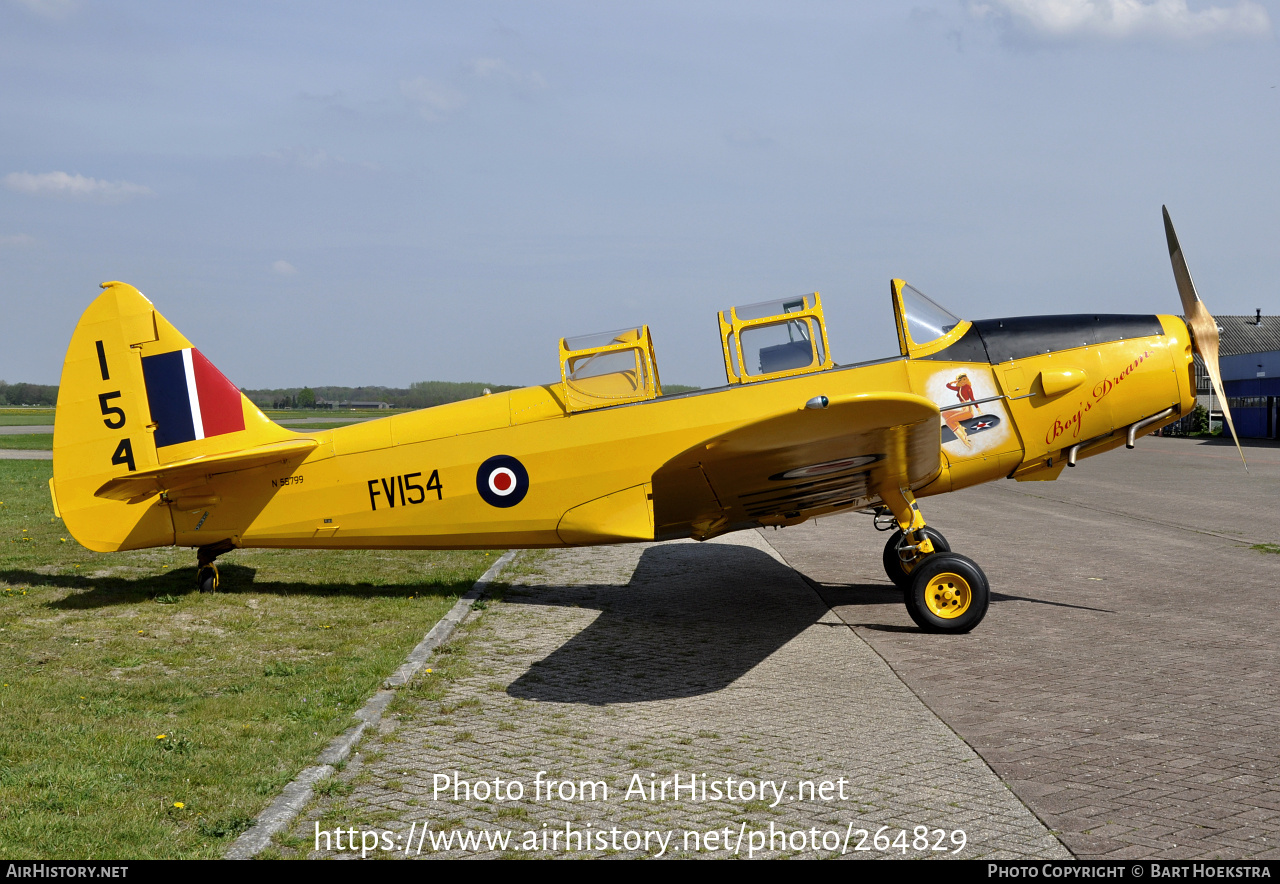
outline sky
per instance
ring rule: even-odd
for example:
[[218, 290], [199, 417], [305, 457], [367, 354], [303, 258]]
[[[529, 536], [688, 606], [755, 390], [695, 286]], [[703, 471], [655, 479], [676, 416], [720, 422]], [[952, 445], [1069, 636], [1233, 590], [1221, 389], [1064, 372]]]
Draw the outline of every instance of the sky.
[[429, 379], [527, 385], [558, 380], [557, 338], [648, 323], [664, 382], [711, 386], [725, 383], [715, 311], [819, 290], [834, 358], [841, 364], [896, 355], [888, 280], [902, 277], [963, 318], [1078, 312], [1180, 313], [1159, 211], [1167, 203], [1203, 300], [1217, 314], [1280, 313], [1280, 0], [943, 0], [918, 3], [776, 2], [227, 2], [204, 4], [79, 0], [0, 0], [0, 379], [56, 384], [73, 326], [104, 280], [131, 282], [239, 387], [396, 385]]

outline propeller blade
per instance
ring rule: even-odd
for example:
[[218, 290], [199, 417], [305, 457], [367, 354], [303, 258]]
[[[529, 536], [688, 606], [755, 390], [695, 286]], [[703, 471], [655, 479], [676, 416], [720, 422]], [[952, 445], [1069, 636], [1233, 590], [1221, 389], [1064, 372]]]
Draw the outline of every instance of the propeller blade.
[[1167, 208], [1162, 207], [1165, 230], [1174, 274], [1187, 324], [1192, 334], [1194, 351], [1201, 356], [1213, 387], [1222, 403], [1223, 412], [1246, 471], [1247, 465], [1235, 428], [1222, 383], [1219, 362], [1219, 349], [1220, 341], [1217, 322], [1207, 309], [1199, 297], [1188, 269]]
[[1171, 261], [1183, 309], [1183, 314], [1189, 318], [1196, 312], [1196, 305], [1203, 307], [1195, 288], [1180, 247], [1167, 207], [1162, 206], [1164, 224]]

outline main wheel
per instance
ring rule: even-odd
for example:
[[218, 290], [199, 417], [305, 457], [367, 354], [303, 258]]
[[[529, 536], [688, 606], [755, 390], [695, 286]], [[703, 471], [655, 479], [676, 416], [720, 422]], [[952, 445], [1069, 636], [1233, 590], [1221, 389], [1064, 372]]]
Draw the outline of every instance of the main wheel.
[[197, 582], [199, 591], [204, 592], [216, 592], [219, 586], [219, 575], [216, 565], [210, 564], [199, 569], [197, 575]]
[[984, 617], [989, 604], [989, 584], [985, 575], [976, 563], [964, 556], [949, 552], [928, 556], [914, 570], [911, 576], [911, 585], [904, 591], [904, 600], [910, 617], [925, 631], [957, 634], [971, 631]]
[[[906, 589], [911, 585], [911, 573], [918, 565], [919, 561], [904, 562], [897, 552], [904, 533], [900, 530], [895, 530], [884, 547], [882, 560], [886, 574], [899, 588]], [[950, 547], [945, 537], [934, 528], [926, 527], [922, 530], [933, 544], [935, 553], [950, 552]]]

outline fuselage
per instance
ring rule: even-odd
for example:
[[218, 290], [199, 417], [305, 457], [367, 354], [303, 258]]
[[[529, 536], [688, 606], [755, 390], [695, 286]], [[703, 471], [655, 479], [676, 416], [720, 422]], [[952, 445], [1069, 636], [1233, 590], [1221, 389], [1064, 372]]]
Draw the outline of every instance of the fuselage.
[[[1001, 478], [1055, 478], [1075, 444], [1083, 458], [1123, 444], [1125, 427], [1173, 407], [1169, 420], [1193, 405], [1189, 337], [1179, 317], [1116, 317], [1053, 328], [1047, 317], [982, 321], [928, 358], [897, 358], [762, 383], [714, 389], [578, 413], [567, 412], [555, 385], [526, 388], [312, 434], [320, 446], [299, 463], [214, 478], [198, 494], [216, 505], [172, 503], [176, 544], [198, 546], [217, 536], [233, 536], [238, 546], [344, 548], [452, 548], [529, 547], [697, 536], [759, 524], [789, 524], [826, 513], [878, 503], [874, 485], [791, 512], [751, 513], [750, 498], [777, 470], [718, 488], [713, 479], [654, 483], [668, 463], [746, 424], [797, 409], [814, 397], [838, 399], [873, 391], [913, 392], [944, 409], [936, 431], [948, 435], [948, 417], [961, 410], [974, 427], [942, 444], [941, 457], [910, 472], [907, 484], [921, 497]], [[527, 488], [517, 506], [495, 507], [479, 492], [478, 466], [499, 455], [517, 459], [527, 472]], [[710, 532], [698, 523], [710, 507], [730, 514]], [[590, 520], [573, 520], [572, 512], [599, 500]], [[807, 465], [802, 449], [781, 465], [800, 470]]]

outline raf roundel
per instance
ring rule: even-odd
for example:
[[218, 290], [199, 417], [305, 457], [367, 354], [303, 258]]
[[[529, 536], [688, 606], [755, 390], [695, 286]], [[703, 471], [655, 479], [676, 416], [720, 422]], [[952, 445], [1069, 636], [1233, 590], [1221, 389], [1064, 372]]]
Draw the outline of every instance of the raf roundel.
[[529, 489], [529, 478], [526, 469], [516, 458], [505, 455], [497, 455], [486, 460], [478, 469], [476, 483], [478, 492], [485, 502], [493, 506], [503, 508], [515, 506], [523, 500]]

